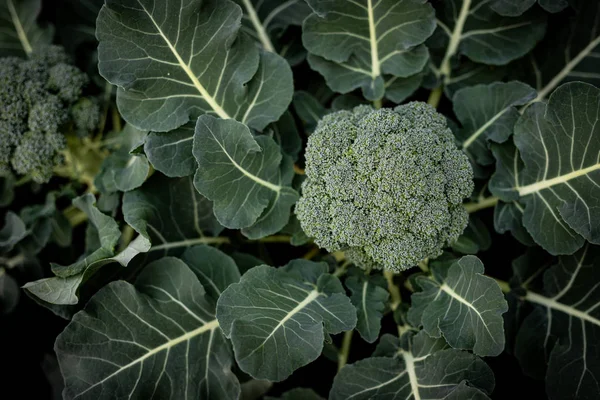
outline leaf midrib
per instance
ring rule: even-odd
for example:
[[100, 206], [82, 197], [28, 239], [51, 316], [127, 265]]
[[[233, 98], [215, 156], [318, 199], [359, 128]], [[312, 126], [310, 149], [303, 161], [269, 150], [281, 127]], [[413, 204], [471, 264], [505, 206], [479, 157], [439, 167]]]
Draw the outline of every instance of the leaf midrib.
[[554, 310], [559, 311], [566, 314], [591, 323], [599, 327], [600, 327], [600, 319], [595, 318], [583, 311], [581, 311], [573, 307], [534, 292], [528, 291], [523, 298], [525, 300], [542, 306]]
[[216, 101], [208, 92], [200, 82], [187, 63], [185, 63], [177, 50], [165, 35], [160, 27], [142, 3], [138, 0], [138, 4], [142, 7], [143, 11], [147, 14], [159, 34], [163, 39], [178, 62], [183, 71], [187, 74], [195, 87], [200, 93], [204, 99], [220, 118], [227, 119], [231, 118], [228, 114]]
[[600, 169], [600, 163], [597, 164], [562, 175], [560, 175], [550, 179], [546, 179], [524, 186], [517, 186], [513, 189], [516, 189], [521, 197], [539, 192], [557, 185], [565, 183], [573, 179], [583, 176]]
[[32, 53], [32, 47], [30, 43], [26, 33], [22, 25], [17, 12], [14, 5], [13, 0], [7, 0], [7, 4], [12, 21], [24, 51], [28, 55]]
[[215, 319], [201, 326], [174, 339], [172, 339], [153, 349], [142, 356], [121, 367], [117, 370], [101, 380], [95, 383], [80, 393], [78, 393], [76, 397], [80, 396], [97, 386], [112, 378], [127, 369], [166, 349], [173, 347], [180, 343], [191, 340], [194, 337], [208, 331], [213, 331], [219, 327], [219, 322]]

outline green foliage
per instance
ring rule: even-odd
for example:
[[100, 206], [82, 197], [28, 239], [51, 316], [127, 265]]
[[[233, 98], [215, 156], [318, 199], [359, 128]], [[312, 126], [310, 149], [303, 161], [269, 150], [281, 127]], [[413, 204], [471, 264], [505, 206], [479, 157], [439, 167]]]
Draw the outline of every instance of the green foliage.
[[[299, 399], [504, 399], [531, 392], [551, 400], [600, 398], [600, 131], [600, 2], [588, 0], [205, 0], [0, 0], [0, 312], [3, 389], [21, 398], [49, 398], [47, 388], [67, 399], [211, 399], [220, 400]], [[12, 391], [13, 373], [28, 377], [28, 385]], [[48, 382], [39, 381], [41, 359]]]
[[391, 110], [375, 110], [366, 106], [360, 106], [351, 111], [341, 111], [325, 116], [309, 139], [306, 151], [306, 170], [307, 178], [302, 187], [303, 195], [297, 204], [296, 212], [303, 228], [309, 236], [314, 237], [317, 244], [331, 251], [343, 250], [354, 261], [364, 268], [385, 268], [397, 271], [409, 268], [425, 258], [440, 256], [443, 247], [456, 241], [467, 224], [467, 214], [461, 203], [473, 190], [471, 167], [465, 155], [456, 148], [443, 116], [424, 103], [410, 103]]

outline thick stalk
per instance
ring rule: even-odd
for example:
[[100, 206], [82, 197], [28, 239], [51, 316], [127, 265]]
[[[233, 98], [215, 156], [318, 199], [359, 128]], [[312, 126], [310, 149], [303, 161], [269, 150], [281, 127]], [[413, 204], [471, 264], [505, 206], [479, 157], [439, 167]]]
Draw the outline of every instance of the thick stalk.
[[456, 53], [462, 38], [463, 29], [469, 13], [471, 2], [471, 0], [463, 0], [461, 9], [452, 33], [446, 53], [439, 69], [440, 75], [444, 76], [444, 80], [447, 80], [451, 74], [451, 67], [450, 63], [452, 58]]
[[346, 364], [348, 360], [349, 353], [350, 351], [352, 338], [354, 330], [350, 330], [345, 332], [343, 337], [342, 346], [338, 355], [338, 371], [342, 369]]
[[479, 200], [475, 202], [465, 203], [464, 206], [469, 214], [480, 210], [496, 206], [499, 200], [499, 197], [491, 196], [493, 197], [484, 198]]
[[442, 86], [440, 86], [432, 90], [428, 99], [427, 103], [435, 108], [437, 108], [443, 92]]
[[390, 293], [391, 299], [391, 303], [390, 308], [391, 306], [392, 311], [395, 311], [402, 301], [401, 296], [400, 290], [394, 282], [394, 271], [384, 270], [383, 274], [388, 284], [388, 290]]
[[258, 35], [259, 39], [265, 50], [271, 52], [275, 52], [275, 49], [267, 33], [265, 28], [261, 22], [250, 0], [242, 0], [252, 24], [256, 31]]

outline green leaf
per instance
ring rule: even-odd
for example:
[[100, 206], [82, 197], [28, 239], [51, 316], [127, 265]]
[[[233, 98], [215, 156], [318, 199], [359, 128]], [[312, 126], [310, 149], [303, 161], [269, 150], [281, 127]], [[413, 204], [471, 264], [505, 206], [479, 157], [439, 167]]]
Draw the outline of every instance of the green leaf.
[[283, 159], [280, 149], [272, 139], [266, 136], [253, 136], [247, 126], [236, 121], [219, 119], [206, 115], [199, 118], [196, 127], [193, 152], [199, 165], [194, 178], [194, 185], [199, 192], [214, 202], [213, 209], [216, 218], [223, 226], [234, 229], [246, 228], [258, 223], [251, 234], [252, 229], [247, 231], [249, 237], [265, 236], [277, 232], [286, 225], [289, 219], [290, 209], [299, 196], [290, 186], [293, 175], [292, 164]]
[[[329, 400], [362, 399], [433, 399], [488, 399], [487, 395], [494, 390], [494, 377], [490, 368], [478, 357], [470, 353], [453, 349], [441, 349], [422, 331], [410, 339], [409, 349], [403, 349], [396, 343], [397, 351], [385, 357], [374, 356], [344, 367], [336, 376], [329, 396]], [[393, 338], [394, 342], [399, 342], [399, 338]]]
[[236, 399], [240, 392], [239, 383], [230, 369], [233, 362], [229, 345], [218, 328], [218, 323], [214, 316], [214, 309], [205, 298], [205, 290], [195, 274], [180, 259], [164, 258], [148, 265], [132, 285], [124, 281], [113, 282], [99, 291], [58, 337], [55, 346], [65, 383], [64, 399], [105, 399], [117, 397], [144, 399], [149, 396], [164, 399], [182, 399], [188, 397], [208, 399]]
[[474, 214], [469, 214], [469, 223], [463, 233], [455, 243], [451, 246], [454, 251], [464, 254], [476, 254], [481, 251], [486, 251], [491, 247], [492, 243], [490, 234], [485, 224]]
[[155, 132], [151, 132], [147, 137], [144, 144], [144, 151], [150, 162], [155, 169], [170, 177], [185, 177], [193, 174], [197, 167], [197, 165], [192, 153], [192, 143], [195, 126], [195, 122], [191, 122], [167, 133]]
[[516, 18], [502, 17], [491, 9], [491, 2], [487, 0], [449, 0], [438, 3], [439, 9], [437, 15], [439, 28], [447, 46], [446, 55], [440, 67], [442, 73], [448, 76], [451, 58], [460, 55], [464, 55], [474, 62], [493, 65], [504, 65], [527, 54], [544, 35], [546, 27], [545, 15], [537, 10], [532, 10]]
[[522, 216], [524, 209], [518, 202], [511, 202], [509, 203], [499, 202], [494, 209], [494, 228], [499, 233], [503, 233], [510, 231], [512, 234], [518, 241], [527, 246], [533, 246], [535, 243], [533, 239], [522, 224]]
[[133, 154], [125, 147], [111, 153], [103, 162], [100, 170], [94, 181], [101, 191], [108, 192], [120, 191], [125, 192], [130, 191], [142, 185], [148, 175], [150, 168], [148, 161], [145, 155], [141, 154]]
[[548, 34], [542, 43], [526, 58], [512, 69], [520, 79], [524, 79], [538, 90], [537, 101], [547, 98], [559, 85], [573, 81], [581, 81], [600, 86], [600, 58], [596, 57], [600, 49], [600, 31], [597, 27], [597, 22], [600, 17], [600, 5], [597, 1], [579, 0], [571, 0], [570, 2], [575, 11], [574, 16], [564, 17]]
[[493, 163], [494, 159], [488, 149], [488, 140], [501, 143], [507, 140], [513, 132], [513, 128], [520, 115], [515, 106], [526, 104], [536, 96], [536, 92], [530, 86], [514, 81], [506, 83], [498, 82], [486, 85], [478, 85], [458, 90], [452, 99], [454, 111], [462, 126], [457, 137], [464, 151], [479, 164], [486, 165]]
[[293, 94], [292, 74], [288, 64], [283, 58], [271, 53], [262, 53], [246, 35], [238, 34], [242, 17], [242, 9], [230, 0], [166, 0], [158, 7], [152, 0], [108, 0], [101, 10], [97, 22], [99, 68], [101, 75], [111, 83], [118, 86], [117, 102], [124, 119], [138, 128], [160, 132], [173, 130], [202, 115], [209, 113], [222, 118], [233, 118], [255, 129], [261, 130], [269, 123], [277, 120], [286, 109]]
[[364, 340], [370, 343], [375, 342], [379, 336], [383, 314], [389, 295], [386, 289], [386, 280], [380, 275], [366, 276], [363, 270], [345, 280], [346, 287], [351, 291], [351, 302], [355, 306], [357, 314], [357, 322], [356, 329]]
[[359, 1], [343, 0], [324, 1], [306, 0], [315, 12], [304, 21], [302, 38], [304, 45], [309, 52], [308, 60], [311, 67], [321, 73], [332, 90], [342, 93], [347, 93], [360, 87], [368, 100], [377, 100], [383, 98], [386, 93], [385, 82], [393, 77], [406, 78], [422, 71], [428, 59], [427, 48], [421, 44], [432, 34], [435, 28], [434, 10], [429, 3], [406, 0], [363, 0]]
[[14, 188], [16, 181], [15, 177], [10, 170], [0, 170], [0, 207], [5, 207], [11, 204], [14, 198]]
[[29, 55], [35, 48], [51, 44], [54, 36], [54, 30], [52, 26], [41, 27], [37, 25], [37, 20], [42, 7], [41, 0], [0, 0], [0, 57]]
[[264, 50], [279, 54], [284, 58], [287, 48], [288, 43], [282, 42], [282, 36], [286, 29], [291, 25], [301, 26], [304, 19], [310, 14], [311, 10], [304, 0], [290, 0], [286, 1], [276, 0], [234, 0], [241, 6], [244, 13], [242, 30], [260, 44]]
[[507, 164], [507, 156], [497, 159], [497, 169], [490, 183], [490, 191], [505, 201], [517, 201], [524, 206], [522, 222], [535, 241], [551, 254], [571, 254], [581, 248], [586, 240], [600, 244], [600, 231], [596, 222], [600, 217], [599, 199], [595, 193], [600, 182], [600, 141], [596, 140], [599, 135], [600, 127], [595, 123], [600, 105], [600, 90], [588, 84], [575, 82], [563, 85], [554, 92], [547, 103], [536, 103], [528, 107], [515, 126], [514, 139], [524, 166], [514, 162]]
[[483, 356], [496, 356], [502, 352], [505, 343], [502, 314], [506, 312], [508, 307], [500, 288], [494, 280], [483, 275], [484, 270], [483, 265], [479, 259], [473, 256], [465, 256], [452, 264], [443, 280], [438, 282], [424, 277], [417, 278], [418, 285], [422, 288], [422, 292], [417, 292], [412, 295], [412, 307], [409, 312], [408, 317], [412, 325], [417, 326], [421, 325], [428, 334], [434, 337], [443, 337], [454, 348], [472, 350], [475, 354]]
[[[492, 3], [491, 8], [499, 14], [505, 16], [511, 16], [513, 17], [521, 15], [535, 4], [537, 0], [494, 0]], [[569, 4], [567, 0], [538, 0], [539, 4], [547, 11], [553, 13], [559, 12], [568, 6]]]
[[95, 206], [95, 198], [91, 193], [72, 200], [74, 205], [86, 213], [89, 221], [88, 233], [93, 233], [95, 240], [90, 251], [79, 260], [72, 264], [65, 266], [51, 264], [52, 271], [56, 276], [27, 283], [23, 288], [44, 302], [61, 305], [71, 305], [79, 303], [78, 295], [82, 285], [103, 266], [110, 263], [117, 263], [125, 267], [137, 255], [148, 251], [150, 247], [149, 241], [144, 236], [139, 236], [129, 243], [127, 247], [117, 254], [115, 248], [121, 235], [119, 228], [115, 220], [99, 211]]
[[302, 140], [296, 126], [297, 125], [290, 111], [286, 111], [279, 120], [268, 127], [266, 134], [273, 138], [276, 143], [279, 144], [283, 153], [290, 157], [295, 163], [298, 159], [303, 146]]
[[8, 314], [16, 307], [19, 301], [20, 293], [19, 286], [14, 278], [7, 274], [3, 268], [0, 268], [0, 316]]
[[188, 247], [185, 252], [181, 255], [181, 258], [195, 274], [202, 285], [205, 289], [208, 297], [212, 299], [215, 304], [222, 292], [231, 284], [236, 283], [240, 280], [240, 273], [236, 264], [232, 258], [219, 250], [215, 248], [204, 245]]
[[169, 255], [178, 256], [188, 247], [200, 244], [206, 244], [222, 242], [222, 238], [211, 237], [219, 234], [223, 228], [214, 218], [211, 202], [197, 192], [193, 186], [192, 177], [170, 179], [155, 173], [141, 188], [125, 193], [123, 197], [123, 215], [126, 222], [152, 245], [147, 256], [153, 258]]
[[6, 253], [11, 251], [17, 243], [27, 236], [28, 233], [25, 224], [19, 216], [11, 211], [7, 211], [4, 217], [4, 225], [0, 232], [0, 253]]
[[[454, 69], [451, 76], [444, 81], [444, 92], [449, 99], [452, 99], [456, 92], [461, 89], [482, 84], [489, 84], [503, 79], [506, 74], [506, 68], [502, 66], [493, 66], [475, 63], [467, 59], [463, 59]], [[438, 81], [436, 84], [432, 85], [432, 89], [440, 85]]]
[[240, 282], [232, 285], [224, 291], [217, 303], [217, 317], [224, 333], [232, 341], [237, 362], [242, 370], [257, 379], [267, 379], [273, 381], [280, 381], [288, 377], [294, 370], [315, 360], [321, 353], [326, 335], [339, 333], [354, 328], [356, 321], [356, 311], [347, 297], [339, 279], [327, 273], [328, 269], [326, 263], [316, 263], [304, 260], [293, 260], [285, 267], [275, 268], [264, 265], [254, 267], [243, 275]]
[[44, 204], [36, 205], [30, 205], [22, 208], [19, 215], [27, 227], [28, 235], [19, 245], [21, 251], [30, 255], [39, 253], [48, 243], [50, 239], [62, 247], [70, 246], [72, 241], [72, 228], [68, 220], [61, 211], [56, 208], [57, 197], [60, 197], [60, 193], [50, 192], [46, 196], [46, 200]]
[[516, 338], [515, 353], [527, 374], [546, 379], [546, 391], [550, 399], [581, 398], [597, 398], [600, 394], [597, 383], [600, 376], [600, 367], [598, 361], [600, 326], [600, 292], [599, 288], [600, 272], [598, 265], [600, 258], [600, 250], [597, 246], [587, 245], [572, 256], [561, 256], [558, 263], [544, 273], [544, 288], [542, 292], [528, 290], [520, 298], [534, 306], [533, 310], [525, 319]]
[[296, 91], [294, 95], [292, 104], [296, 113], [305, 126], [306, 131], [310, 133], [315, 129], [318, 122], [327, 112], [326, 107], [321, 104], [316, 98], [306, 91]]

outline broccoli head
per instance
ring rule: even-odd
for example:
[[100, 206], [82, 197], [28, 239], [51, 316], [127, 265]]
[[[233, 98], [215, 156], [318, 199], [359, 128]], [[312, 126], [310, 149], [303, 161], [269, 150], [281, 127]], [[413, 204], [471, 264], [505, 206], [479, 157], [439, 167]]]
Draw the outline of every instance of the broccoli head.
[[463, 199], [471, 194], [473, 187], [473, 173], [468, 158], [456, 146], [444, 117], [425, 103], [414, 102], [391, 109], [376, 110], [368, 106], [359, 106], [350, 111], [340, 111], [324, 116], [309, 139], [306, 150], [306, 178], [302, 186], [302, 195], [296, 206], [296, 213], [303, 229], [319, 246], [331, 251], [343, 250], [352, 261], [365, 268], [382, 268], [397, 271], [409, 268], [425, 258], [439, 256], [444, 248], [458, 239], [468, 222], [468, 215], [462, 204]]
[[[74, 104], [80, 100], [83, 89], [89, 78], [76, 67], [69, 63], [69, 58], [61, 46], [49, 46], [36, 49], [27, 60], [11, 57], [0, 58], [0, 135], [0, 169], [8, 170], [10, 166], [17, 173], [31, 176], [34, 181], [41, 183], [47, 182], [52, 175], [53, 167], [63, 158], [59, 155], [66, 148], [65, 127], [79, 124], [83, 117], [73, 115], [70, 111]], [[86, 127], [99, 118], [87, 113]], [[78, 125], [74, 129], [81, 129]]]

